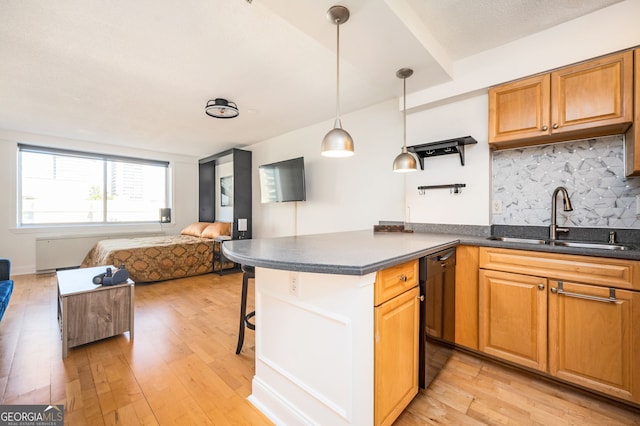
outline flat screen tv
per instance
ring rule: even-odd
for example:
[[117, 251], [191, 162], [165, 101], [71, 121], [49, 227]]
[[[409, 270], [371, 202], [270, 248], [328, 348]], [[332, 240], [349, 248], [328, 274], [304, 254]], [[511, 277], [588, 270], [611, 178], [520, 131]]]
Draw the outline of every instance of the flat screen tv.
[[259, 177], [262, 203], [304, 201], [306, 200], [304, 158], [300, 157], [273, 163], [259, 166]]

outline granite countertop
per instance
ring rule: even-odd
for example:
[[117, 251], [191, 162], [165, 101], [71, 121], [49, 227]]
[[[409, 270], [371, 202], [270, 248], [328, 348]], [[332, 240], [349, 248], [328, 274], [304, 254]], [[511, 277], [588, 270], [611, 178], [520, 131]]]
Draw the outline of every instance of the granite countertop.
[[640, 249], [630, 250], [617, 250], [591, 249], [488, 240], [485, 236], [475, 236], [447, 233], [394, 233], [375, 233], [371, 230], [345, 232], [273, 238], [225, 241], [223, 245], [223, 253], [227, 258], [241, 264], [274, 269], [308, 272], [349, 275], [364, 275], [460, 244], [507, 248], [546, 252], [583, 255], [624, 259], [640, 260]]
[[371, 230], [365, 230], [289, 237], [228, 241], [223, 244], [223, 252], [226, 257], [238, 263], [275, 269], [309, 272], [350, 275], [364, 275], [456, 245], [459, 240], [458, 236], [447, 234], [404, 233], [375, 233]]

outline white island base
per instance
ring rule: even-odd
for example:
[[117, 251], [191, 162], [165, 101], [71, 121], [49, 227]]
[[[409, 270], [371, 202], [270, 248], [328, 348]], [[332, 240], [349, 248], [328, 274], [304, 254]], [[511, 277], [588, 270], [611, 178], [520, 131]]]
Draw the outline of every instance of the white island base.
[[248, 399], [277, 425], [372, 425], [374, 417], [374, 289], [375, 273], [359, 276], [286, 271], [256, 267], [255, 290], [256, 322], [255, 355], [255, 375], [252, 382], [252, 393]]

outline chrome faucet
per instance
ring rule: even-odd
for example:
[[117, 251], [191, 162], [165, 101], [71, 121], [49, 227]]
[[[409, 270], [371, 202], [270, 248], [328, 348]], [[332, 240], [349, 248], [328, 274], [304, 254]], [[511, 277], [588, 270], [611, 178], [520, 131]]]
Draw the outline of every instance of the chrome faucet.
[[561, 192], [563, 197], [563, 202], [564, 208], [563, 210], [568, 212], [573, 210], [569, 196], [567, 191], [565, 187], [560, 186], [555, 189], [552, 195], [551, 210], [551, 222], [549, 232], [549, 236], [550, 240], [556, 240], [558, 232], [569, 232], [569, 229], [567, 228], [558, 227], [556, 223], [556, 199], [559, 192]]

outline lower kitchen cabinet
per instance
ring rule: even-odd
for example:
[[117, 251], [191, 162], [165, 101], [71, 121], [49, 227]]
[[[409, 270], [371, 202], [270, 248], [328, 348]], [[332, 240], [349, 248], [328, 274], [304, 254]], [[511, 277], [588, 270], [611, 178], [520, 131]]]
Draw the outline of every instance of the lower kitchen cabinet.
[[[415, 396], [418, 392], [419, 340], [420, 297], [417, 279], [417, 260], [379, 272], [376, 281], [375, 292], [397, 286], [397, 294], [387, 292], [390, 298], [374, 307], [374, 425], [389, 425], [393, 423]], [[410, 287], [407, 291], [406, 286]]]
[[640, 329], [640, 292], [630, 291], [554, 280], [550, 281], [549, 308], [549, 371], [553, 376], [623, 399], [640, 402]]
[[493, 356], [547, 373], [559, 379], [624, 400], [640, 404], [640, 303], [640, 261], [480, 247], [479, 263], [479, 350]]
[[479, 311], [479, 349], [483, 352], [528, 367], [545, 371], [547, 364], [547, 311], [546, 278], [488, 270], [480, 270]]
[[478, 279], [479, 246], [473, 246], [459, 245], [456, 249], [455, 286], [455, 344], [475, 350], [478, 350], [478, 293], [479, 288]]

